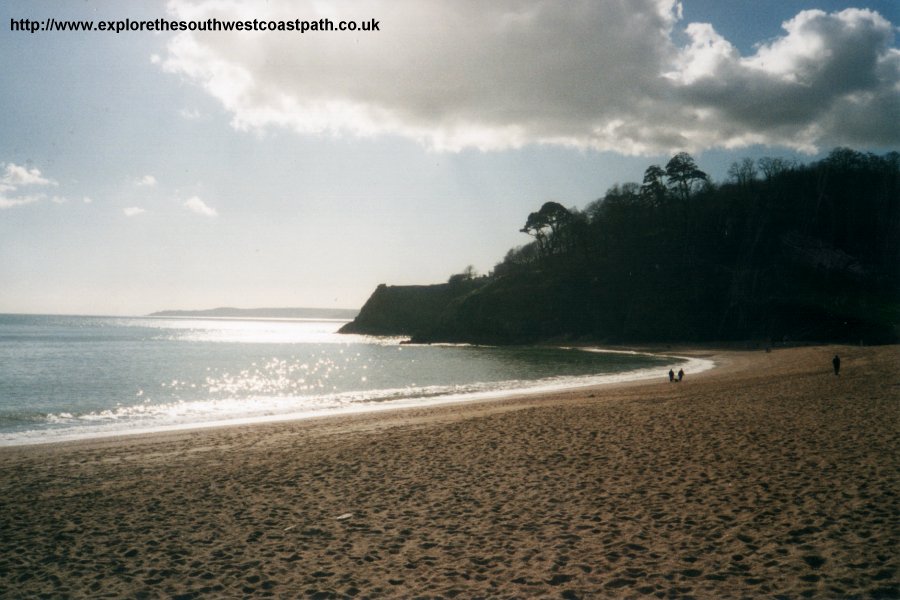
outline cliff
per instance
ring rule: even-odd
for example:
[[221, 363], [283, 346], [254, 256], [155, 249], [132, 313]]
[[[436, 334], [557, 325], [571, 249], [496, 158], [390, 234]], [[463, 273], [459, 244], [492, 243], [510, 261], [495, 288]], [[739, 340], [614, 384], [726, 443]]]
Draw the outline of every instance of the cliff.
[[[824, 160], [805, 166], [759, 161], [766, 174], [714, 185], [700, 170], [702, 184], [683, 186], [676, 169], [648, 168], [648, 174], [665, 173], [665, 180], [618, 185], [581, 211], [550, 202], [528, 216], [523, 229], [534, 241], [509, 251], [488, 277], [432, 286], [379, 287], [347, 332], [408, 335], [420, 342], [524, 343], [552, 339], [586, 339], [611, 342], [707, 342], [740, 340], [896, 343], [900, 338], [900, 154], [894, 152], [880, 157], [837, 148]], [[678, 155], [668, 164], [692, 162], [689, 156]]]
[[817, 279], [804, 280], [799, 269], [782, 278], [792, 281], [792, 288], [758, 305], [746, 304], [746, 323], [737, 323], [728, 313], [734, 309], [729, 305], [711, 306], [702, 302], [693, 307], [679, 301], [677, 286], [667, 295], [642, 295], [627, 288], [607, 299], [608, 288], [575, 272], [518, 273], [457, 287], [447, 284], [412, 286], [378, 286], [356, 319], [339, 330], [343, 333], [408, 336], [416, 343], [446, 342], [451, 343], [500, 344], [532, 343], [554, 339], [584, 339], [617, 343], [663, 341], [709, 342], [748, 339], [775, 341], [789, 340], [894, 343], [900, 338], [900, 316], [895, 293], [874, 293], [849, 284], [844, 277], [830, 287], [823, 287]]
[[341, 328], [339, 333], [355, 333], [375, 335], [394, 335], [417, 336], [432, 329], [457, 302], [483, 285], [483, 281], [478, 279], [451, 283], [428, 285], [396, 286], [379, 285], [364, 305], [355, 319]]

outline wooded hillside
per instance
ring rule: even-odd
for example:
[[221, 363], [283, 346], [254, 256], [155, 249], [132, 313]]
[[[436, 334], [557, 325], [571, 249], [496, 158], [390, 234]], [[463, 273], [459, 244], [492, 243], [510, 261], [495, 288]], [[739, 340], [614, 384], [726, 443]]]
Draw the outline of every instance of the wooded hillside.
[[[617, 185], [581, 211], [550, 201], [526, 217], [522, 230], [534, 240], [510, 251], [488, 276], [472, 280], [467, 273], [441, 285], [440, 306], [429, 304], [429, 318], [412, 323], [404, 314], [415, 314], [408, 297], [402, 306], [379, 302], [382, 322], [389, 313], [397, 333], [409, 334], [422, 341], [526, 342], [559, 337], [614, 341], [815, 340], [876, 343], [900, 341], [900, 153], [878, 156], [837, 148], [825, 160], [802, 166], [779, 159], [746, 160], [731, 165], [728, 181], [715, 185], [685, 152], [675, 156], [664, 166], [648, 166], [642, 182]], [[367, 303], [359, 319], [372, 318]]]

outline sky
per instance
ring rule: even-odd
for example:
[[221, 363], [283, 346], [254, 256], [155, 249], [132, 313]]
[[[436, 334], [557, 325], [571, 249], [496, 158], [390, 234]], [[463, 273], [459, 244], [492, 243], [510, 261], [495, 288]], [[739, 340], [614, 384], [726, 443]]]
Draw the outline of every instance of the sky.
[[[378, 284], [437, 284], [470, 265], [487, 274], [509, 249], [530, 241], [519, 231], [529, 214], [550, 200], [581, 209], [615, 184], [641, 180], [645, 168], [686, 150], [715, 181], [724, 181], [732, 161], [771, 155], [811, 163], [839, 145], [879, 153], [900, 149], [900, 3], [895, 0], [627, 0], [496, 0], [297, 0], [41, 1], [12, 0], [0, 8], [0, 313], [139, 315], [162, 309], [197, 309], [221, 306], [359, 308]], [[377, 31], [110, 32], [14, 31], [13, 22], [56, 20], [285, 20], [378, 22]]]

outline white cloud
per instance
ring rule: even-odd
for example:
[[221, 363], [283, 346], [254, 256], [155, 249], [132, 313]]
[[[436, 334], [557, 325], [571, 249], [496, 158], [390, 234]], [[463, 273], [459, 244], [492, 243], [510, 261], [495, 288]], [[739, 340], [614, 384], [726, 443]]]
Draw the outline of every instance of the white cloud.
[[142, 187], [153, 187], [157, 185], [157, 179], [152, 175], [147, 174], [135, 181], [135, 185]]
[[[40, 170], [36, 168], [30, 168], [6, 162], [3, 166], [3, 173], [0, 177], [0, 210], [35, 203], [44, 199], [46, 195], [40, 194], [15, 195], [20, 187], [39, 186], [54, 186], [58, 183], [43, 176]], [[55, 202], [57, 197], [53, 197]]]
[[7, 191], [15, 189], [22, 186], [37, 185], [56, 185], [56, 182], [44, 177], [39, 169], [35, 168], [30, 168], [7, 162], [4, 166], [4, 173], [0, 180], [0, 185], [3, 186], [2, 191]]
[[91, 204], [93, 201], [93, 199], [87, 196], [84, 196], [82, 200], [84, 204]]
[[[170, 15], [185, 19], [285, 18], [380, 19], [380, 32], [299, 34], [253, 33], [185, 33], [174, 36], [157, 64], [203, 87], [231, 114], [233, 126], [242, 130], [291, 129], [299, 133], [366, 136], [386, 134], [409, 137], [439, 151], [472, 147], [488, 150], [543, 143], [640, 153], [764, 143], [808, 150], [823, 145], [900, 142], [900, 119], [892, 118], [900, 108], [900, 58], [891, 24], [872, 11], [803, 12], [784, 24], [784, 34], [745, 57], [709, 24], [681, 24], [681, 5], [673, 0], [573, 0], [564, 7], [539, 0], [499, 0], [488, 3], [471, 0], [362, 0], [339, 4], [303, 1], [170, 0]], [[683, 28], [691, 43], [679, 48], [672, 40], [677, 28]]]
[[183, 118], [187, 120], [196, 120], [201, 119], [202, 115], [198, 109], [194, 109], [183, 108], [179, 110], [179, 115]]
[[146, 210], [136, 206], [131, 207], [123, 208], [123, 212], [126, 217], [134, 217], [146, 212]]
[[13, 207], [25, 205], [37, 202], [44, 197], [39, 195], [37, 196], [32, 195], [30, 196], [22, 196], [10, 198], [0, 194], [0, 210], [5, 209], [13, 208]]
[[193, 196], [184, 202], [184, 206], [191, 211], [202, 216], [213, 217], [217, 216], [217, 211], [208, 205], [201, 199], [197, 196]]
[[865, 10], [848, 9], [834, 14], [806, 10], [783, 24], [786, 35], [759, 47], [754, 55], [743, 58], [711, 29], [688, 30], [694, 42], [679, 54], [680, 72], [671, 77], [676, 80], [675, 97], [683, 104], [705, 112], [688, 131], [693, 139], [710, 138], [707, 144], [737, 147], [753, 143], [779, 144], [812, 153], [824, 145], [892, 145], [900, 142], [900, 50], [893, 47], [894, 34], [892, 25], [876, 13]]

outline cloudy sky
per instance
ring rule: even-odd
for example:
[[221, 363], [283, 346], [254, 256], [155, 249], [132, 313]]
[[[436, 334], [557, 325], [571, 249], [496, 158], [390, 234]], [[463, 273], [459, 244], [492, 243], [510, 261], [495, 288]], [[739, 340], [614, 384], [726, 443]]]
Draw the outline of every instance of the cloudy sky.
[[[745, 157], [780, 156], [811, 162], [838, 145], [879, 153], [900, 148], [900, 3], [895, 0], [681, 0], [493, 0], [268, 0], [177, 0], [135, 3], [96, 0], [28, 2], [13, 0], [0, 7], [0, 312], [138, 314], [166, 308], [284, 306], [359, 307], [378, 283], [437, 283], [470, 264], [487, 273], [509, 248], [529, 241], [518, 231], [528, 214], [549, 199], [582, 208], [616, 182], [639, 181], [645, 168], [685, 149], [719, 182], [732, 161]], [[36, 32], [13, 31], [13, 20], [102, 19], [378, 21], [378, 32]]]

